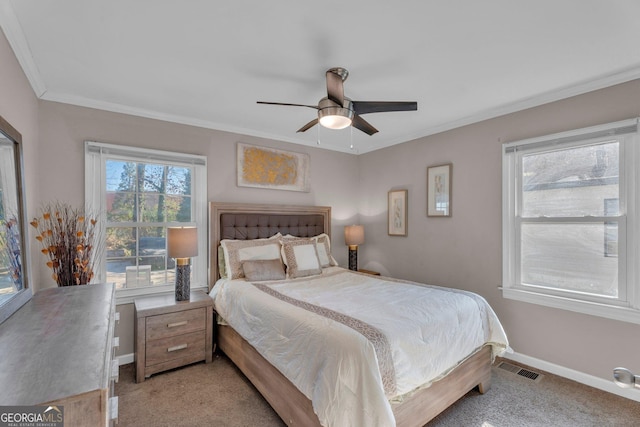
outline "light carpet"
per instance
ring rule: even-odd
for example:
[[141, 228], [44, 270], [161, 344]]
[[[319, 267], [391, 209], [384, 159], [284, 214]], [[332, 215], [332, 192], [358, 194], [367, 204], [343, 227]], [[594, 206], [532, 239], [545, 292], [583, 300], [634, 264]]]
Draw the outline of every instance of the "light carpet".
[[[114, 390], [119, 397], [119, 426], [173, 426], [214, 426], [219, 427], [272, 426], [285, 426], [282, 421], [239, 370], [223, 355], [216, 354], [211, 364], [201, 363], [154, 375], [139, 384], [135, 384], [135, 369], [133, 363], [120, 367], [120, 379]], [[640, 426], [640, 403], [592, 388], [540, 371], [544, 376], [539, 383], [493, 366], [492, 387], [484, 396], [473, 390], [429, 423], [428, 427], [531, 427], [551, 426], [555, 427]]]

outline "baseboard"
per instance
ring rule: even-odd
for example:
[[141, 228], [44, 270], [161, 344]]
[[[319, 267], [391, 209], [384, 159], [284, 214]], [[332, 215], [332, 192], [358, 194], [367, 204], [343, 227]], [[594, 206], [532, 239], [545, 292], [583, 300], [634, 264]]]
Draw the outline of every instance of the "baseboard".
[[134, 358], [134, 353], [128, 353], [130, 354], [126, 354], [118, 356], [117, 357], [120, 366], [127, 364], [133, 363], [135, 359]]
[[[633, 400], [640, 402], [640, 389], [627, 389], [617, 386], [611, 379], [610, 381], [581, 372], [542, 360], [528, 356], [516, 352], [504, 354], [503, 358], [507, 359], [563, 377], [586, 385], [595, 388]], [[613, 367], [611, 374], [613, 379]]]

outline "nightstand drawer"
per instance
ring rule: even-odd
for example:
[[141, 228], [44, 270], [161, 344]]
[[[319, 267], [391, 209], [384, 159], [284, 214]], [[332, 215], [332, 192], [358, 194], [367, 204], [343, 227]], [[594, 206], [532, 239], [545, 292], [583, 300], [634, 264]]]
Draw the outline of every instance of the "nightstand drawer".
[[174, 336], [205, 329], [206, 325], [206, 308], [199, 308], [184, 311], [147, 317], [146, 322], [146, 340], [152, 340]]
[[182, 358], [191, 354], [200, 354], [203, 359], [206, 345], [205, 336], [201, 331], [194, 332], [167, 338], [150, 341], [147, 342], [146, 353], [146, 359], [145, 364], [147, 367], [166, 362], [172, 360]]

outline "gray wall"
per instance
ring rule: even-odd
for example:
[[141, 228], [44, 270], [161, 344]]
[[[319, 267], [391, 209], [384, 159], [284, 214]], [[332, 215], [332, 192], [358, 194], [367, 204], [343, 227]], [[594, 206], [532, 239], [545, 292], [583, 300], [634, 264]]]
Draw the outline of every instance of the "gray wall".
[[[208, 159], [208, 201], [239, 202], [332, 206], [332, 231], [336, 238], [335, 258], [346, 264], [347, 250], [344, 244], [342, 227], [357, 218], [358, 181], [358, 157], [353, 155], [293, 144], [189, 126], [41, 100], [39, 111], [39, 126], [42, 138], [38, 154], [41, 158], [38, 183], [42, 201], [63, 200], [78, 205], [84, 204], [84, 141], [88, 140], [203, 155]], [[311, 191], [307, 193], [302, 192], [236, 187], [236, 142], [252, 144], [310, 154]], [[55, 285], [46, 277], [46, 269], [39, 262], [42, 284]]]
[[[501, 231], [501, 143], [640, 116], [640, 81], [627, 83], [508, 115], [359, 156], [360, 166], [360, 219], [365, 226], [366, 242], [359, 249], [360, 265], [397, 277], [473, 291], [482, 295], [489, 301], [503, 323], [514, 351], [529, 356], [605, 379], [612, 379], [612, 368], [624, 366], [636, 372], [640, 372], [640, 325], [616, 321], [505, 299], [500, 292], [502, 260]], [[428, 166], [453, 162], [452, 218], [434, 218], [426, 216], [426, 170]], [[388, 237], [386, 226], [386, 197], [389, 189], [409, 189], [408, 237]]]
[[[314, 205], [332, 206], [332, 233], [335, 237], [333, 255], [342, 265], [346, 265], [347, 251], [343, 236], [343, 225], [353, 223], [357, 217], [358, 179], [357, 156], [310, 147], [205, 129], [53, 102], [41, 101], [39, 112], [39, 129], [43, 137], [40, 146], [40, 171], [42, 178], [38, 182], [42, 200], [64, 200], [80, 206], [84, 201], [84, 141], [88, 140], [204, 155], [208, 160], [208, 201]], [[237, 141], [310, 154], [311, 174], [311, 189], [309, 193], [236, 187], [236, 145]], [[133, 304], [126, 304], [117, 308], [121, 313], [121, 321], [117, 332], [120, 337], [119, 355], [133, 353]], [[40, 286], [54, 286], [53, 280], [48, 279], [42, 257], [36, 257], [34, 265], [40, 270]]]

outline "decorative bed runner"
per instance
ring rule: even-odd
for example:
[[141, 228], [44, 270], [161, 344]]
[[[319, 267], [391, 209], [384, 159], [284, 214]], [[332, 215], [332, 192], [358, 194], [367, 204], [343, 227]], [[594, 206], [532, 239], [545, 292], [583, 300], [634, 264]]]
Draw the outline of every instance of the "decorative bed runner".
[[391, 349], [387, 338], [382, 331], [360, 320], [324, 307], [316, 305], [290, 297], [279, 292], [264, 284], [258, 283], [252, 283], [256, 288], [270, 295], [283, 301], [311, 312], [338, 322], [354, 330], [364, 336], [374, 347], [385, 393], [388, 395], [394, 395], [396, 391], [396, 378]]

